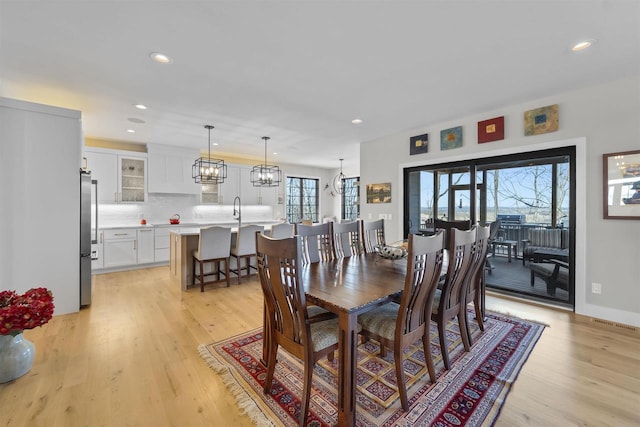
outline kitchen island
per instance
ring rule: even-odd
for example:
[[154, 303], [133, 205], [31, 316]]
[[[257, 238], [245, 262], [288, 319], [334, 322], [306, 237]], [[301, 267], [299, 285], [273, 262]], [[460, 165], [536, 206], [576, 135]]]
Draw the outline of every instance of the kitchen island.
[[[200, 228], [205, 227], [181, 227], [179, 228], [170, 229], [170, 276], [172, 281], [177, 285], [179, 285], [181, 290], [185, 291], [192, 286], [194, 270], [193, 272], [192, 253], [198, 248]], [[232, 227], [232, 236], [231, 241], [233, 246], [238, 227]], [[264, 226], [266, 232], [270, 230], [272, 223], [258, 223], [257, 225]]]

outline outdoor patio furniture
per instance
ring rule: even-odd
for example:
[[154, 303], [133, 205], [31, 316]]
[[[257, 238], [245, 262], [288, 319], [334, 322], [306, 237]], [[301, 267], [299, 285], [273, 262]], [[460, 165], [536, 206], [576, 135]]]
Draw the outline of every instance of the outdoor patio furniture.
[[568, 290], [569, 274], [569, 266], [566, 262], [555, 259], [548, 263], [531, 263], [529, 267], [531, 270], [531, 286], [535, 286], [535, 278], [539, 277], [545, 281], [548, 295], [554, 296], [557, 288]]
[[562, 250], [561, 255], [568, 255], [569, 233], [569, 229], [552, 228], [554, 229], [533, 229], [529, 230], [529, 238], [522, 241], [523, 243], [523, 256], [522, 258], [524, 266], [526, 260], [535, 260], [535, 251], [542, 250], [553, 249]]

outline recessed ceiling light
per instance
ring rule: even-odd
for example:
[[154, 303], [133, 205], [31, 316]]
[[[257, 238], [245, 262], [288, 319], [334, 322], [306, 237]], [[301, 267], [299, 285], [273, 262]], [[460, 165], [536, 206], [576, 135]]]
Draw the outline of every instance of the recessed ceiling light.
[[155, 61], [156, 62], [163, 64], [169, 64], [173, 63], [173, 59], [170, 57], [164, 54], [157, 52], [152, 52], [150, 55], [151, 59]]
[[572, 46], [571, 50], [574, 52], [578, 52], [587, 49], [592, 46], [595, 42], [595, 40], [591, 39], [587, 40], [584, 40], [579, 42]]
[[135, 133], [136, 131], [132, 129], [127, 129], [127, 132], [130, 133]]
[[133, 123], [139, 124], [143, 124], [146, 122], [142, 119], [133, 117], [131, 117], [127, 119], [127, 120]]
[[364, 121], [362, 119], [356, 118], [357, 119], [353, 119], [352, 122], [354, 124], [360, 124]]
[[148, 107], [143, 104], [134, 104], [135, 108], [142, 110], [146, 110], [147, 108]]
[[217, 146], [220, 144], [216, 142], [213, 142], [212, 145]]
[[274, 155], [278, 155], [278, 153], [276, 152], [271, 153]]

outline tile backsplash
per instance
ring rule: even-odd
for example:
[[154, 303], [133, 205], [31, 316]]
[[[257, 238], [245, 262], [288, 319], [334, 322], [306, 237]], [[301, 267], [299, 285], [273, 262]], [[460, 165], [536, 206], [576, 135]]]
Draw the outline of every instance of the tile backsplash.
[[[149, 194], [147, 203], [100, 204], [98, 208], [99, 222], [99, 227], [127, 226], [139, 224], [141, 219], [145, 218], [148, 224], [169, 224], [169, 218], [175, 214], [180, 215], [180, 221], [184, 223], [195, 222], [234, 222], [233, 205], [201, 205], [197, 195], [186, 195], [174, 194], [168, 195]], [[269, 205], [242, 205], [242, 217], [243, 223], [254, 221], [268, 221], [274, 219], [274, 207]]]

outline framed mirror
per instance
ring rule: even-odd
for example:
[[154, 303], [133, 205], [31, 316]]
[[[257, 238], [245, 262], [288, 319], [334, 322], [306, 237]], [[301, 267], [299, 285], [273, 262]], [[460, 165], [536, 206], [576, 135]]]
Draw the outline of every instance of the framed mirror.
[[603, 154], [603, 211], [604, 219], [640, 219], [640, 150], [633, 151]]

